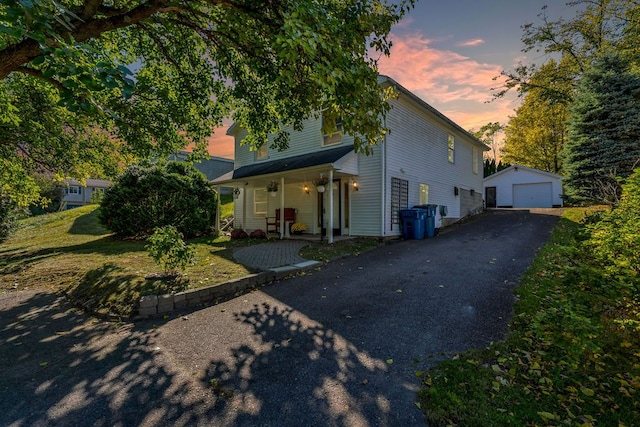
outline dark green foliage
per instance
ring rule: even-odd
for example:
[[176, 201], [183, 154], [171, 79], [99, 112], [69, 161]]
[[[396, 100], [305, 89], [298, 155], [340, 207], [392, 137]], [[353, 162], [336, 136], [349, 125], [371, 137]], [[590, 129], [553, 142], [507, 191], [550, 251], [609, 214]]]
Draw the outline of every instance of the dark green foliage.
[[64, 196], [64, 190], [66, 185], [63, 183], [54, 181], [51, 179], [35, 176], [35, 181], [39, 187], [40, 191], [39, 203], [33, 203], [29, 206], [29, 210], [32, 215], [39, 215], [47, 213], [51, 213], [59, 211], [61, 206], [62, 200]]
[[0, 192], [0, 242], [5, 241], [16, 227], [16, 222], [18, 215], [18, 208], [15, 202], [9, 197]]
[[99, 218], [104, 225], [117, 234], [127, 237], [144, 237], [152, 234], [155, 228], [172, 225], [186, 237], [208, 234], [214, 225], [217, 196], [213, 188], [204, 175], [191, 165], [183, 162], [157, 163], [151, 166], [133, 166], [127, 169], [105, 193], [101, 206]]
[[165, 227], [155, 229], [154, 234], [147, 239], [148, 244], [144, 247], [151, 258], [152, 257], [156, 263], [164, 268], [165, 275], [176, 275], [180, 272], [183, 272], [188, 265], [193, 264], [195, 252], [194, 248], [183, 241], [182, 236], [174, 226], [163, 226]]
[[631, 71], [629, 64], [616, 53], [606, 53], [596, 60], [590, 70], [585, 73], [578, 86], [578, 90], [569, 112], [569, 137], [564, 149], [564, 167], [566, 194], [572, 201], [594, 201], [615, 204], [620, 194], [619, 178], [628, 177], [640, 160], [640, 76]]
[[640, 170], [636, 170], [623, 187], [623, 193], [619, 207], [583, 218], [584, 209], [568, 209], [546, 245], [541, 250], [516, 291], [518, 298], [506, 341], [492, 345], [488, 350], [467, 352], [432, 369], [424, 379], [425, 388], [418, 394], [431, 426], [452, 425], [470, 426], [577, 425], [629, 426], [638, 424], [640, 413], [638, 398], [640, 391], [640, 304], [640, 237], [637, 230], [640, 208]]
[[[591, 237], [587, 244], [595, 259], [595, 270], [602, 276], [609, 286], [615, 286], [615, 294], [618, 300], [623, 300], [627, 298], [638, 301], [640, 297], [640, 233], [638, 233], [638, 223], [640, 219], [640, 168], [637, 168], [622, 187], [623, 191], [619, 205], [601, 217], [599, 221], [590, 226]], [[636, 317], [635, 324], [640, 327], [640, 317]]]
[[483, 169], [484, 177], [486, 177], [507, 168], [512, 165], [508, 163], [504, 163], [500, 160], [496, 166], [495, 159], [485, 159]]

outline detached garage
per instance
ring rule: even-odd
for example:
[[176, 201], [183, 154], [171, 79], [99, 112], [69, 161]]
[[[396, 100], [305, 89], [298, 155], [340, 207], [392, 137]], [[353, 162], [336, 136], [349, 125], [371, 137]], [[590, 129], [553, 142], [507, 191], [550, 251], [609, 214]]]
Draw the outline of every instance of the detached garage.
[[513, 165], [484, 179], [484, 198], [486, 207], [541, 208], [562, 207], [562, 176], [540, 170], [517, 165]]

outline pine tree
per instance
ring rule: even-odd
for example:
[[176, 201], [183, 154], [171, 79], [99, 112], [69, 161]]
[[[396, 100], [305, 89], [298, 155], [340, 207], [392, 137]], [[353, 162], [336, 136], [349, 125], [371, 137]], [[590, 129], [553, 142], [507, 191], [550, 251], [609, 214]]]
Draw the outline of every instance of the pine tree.
[[630, 65], [618, 53], [608, 52], [594, 60], [592, 67], [583, 76], [578, 85], [577, 92], [569, 111], [569, 137], [563, 151], [564, 157], [565, 191], [570, 200], [578, 202], [593, 201], [611, 203], [615, 203], [620, 193], [620, 180], [629, 176], [635, 167], [640, 166], [640, 76], [631, 71]]

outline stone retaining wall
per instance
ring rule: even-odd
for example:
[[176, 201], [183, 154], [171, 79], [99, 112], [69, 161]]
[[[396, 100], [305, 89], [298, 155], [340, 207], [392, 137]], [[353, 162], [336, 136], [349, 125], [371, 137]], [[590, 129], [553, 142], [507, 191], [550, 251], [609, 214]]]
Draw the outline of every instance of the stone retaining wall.
[[298, 269], [285, 269], [282, 271], [268, 271], [250, 275], [223, 283], [199, 288], [177, 293], [160, 295], [148, 295], [140, 298], [138, 312], [138, 318], [145, 318], [178, 310], [204, 305], [211, 305], [216, 303], [217, 301], [227, 299], [245, 293], [250, 290], [255, 289], [277, 280], [280, 280], [300, 270]]

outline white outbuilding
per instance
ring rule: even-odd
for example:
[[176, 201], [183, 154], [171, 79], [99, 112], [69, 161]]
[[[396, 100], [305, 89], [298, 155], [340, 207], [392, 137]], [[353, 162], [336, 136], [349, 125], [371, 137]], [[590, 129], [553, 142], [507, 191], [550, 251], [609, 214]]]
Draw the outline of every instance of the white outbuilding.
[[563, 203], [562, 196], [563, 192], [562, 185], [562, 176], [544, 171], [515, 164], [507, 168], [485, 178], [483, 182], [485, 203], [487, 207], [542, 208], [561, 207]]

